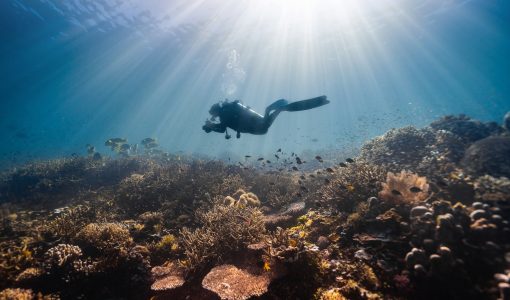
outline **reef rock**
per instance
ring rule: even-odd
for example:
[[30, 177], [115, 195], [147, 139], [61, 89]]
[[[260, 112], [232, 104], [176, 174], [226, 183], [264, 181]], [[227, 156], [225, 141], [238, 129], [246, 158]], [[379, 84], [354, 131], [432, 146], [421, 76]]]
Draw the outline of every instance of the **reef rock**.
[[479, 121], [473, 120], [468, 117], [464, 115], [454, 116], [450, 115], [442, 118], [430, 124], [430, 127], [436, 130], [445, 130], [453, 133], [459, 137], [465, 142], [470, 143], [483, 139], [491, 135], [501, 133], [502, 129], [498, 124], [494, 122], [484, 123]]
[[461, 164], [468, 173], [472, 175], [479, 176], [486, 175], [486, 174], [497, 177], [505, 176], [506, 177], [510, 177], [510, 160], [508, 159], [510, 156], [510, 137], [504, 136], [493, 136], [478, 141], [474, 143], [467, 149], [463, 158]]

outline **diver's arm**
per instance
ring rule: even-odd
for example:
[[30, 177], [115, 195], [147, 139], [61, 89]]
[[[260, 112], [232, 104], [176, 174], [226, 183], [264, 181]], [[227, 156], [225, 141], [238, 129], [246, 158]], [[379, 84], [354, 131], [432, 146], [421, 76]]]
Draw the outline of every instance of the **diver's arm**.
[[227, 127], [221, 123], [213, 123], [209, 121], [206, 121], [206, 124], [201, 128], [208, 133], [212, 131], [220, 133], [224, 133], [225, 132]]

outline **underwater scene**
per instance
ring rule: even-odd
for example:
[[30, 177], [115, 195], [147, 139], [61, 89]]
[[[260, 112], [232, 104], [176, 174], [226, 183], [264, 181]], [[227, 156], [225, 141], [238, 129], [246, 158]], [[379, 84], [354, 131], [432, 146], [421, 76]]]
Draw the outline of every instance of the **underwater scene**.
[[25, 299], [203, 299], [207, 300], [286, 299], [314, 300], [437, 299], [510, 299], [510, 1], [503, 0], [1, 0], [0, 5], [0, 163], [0, 300]]

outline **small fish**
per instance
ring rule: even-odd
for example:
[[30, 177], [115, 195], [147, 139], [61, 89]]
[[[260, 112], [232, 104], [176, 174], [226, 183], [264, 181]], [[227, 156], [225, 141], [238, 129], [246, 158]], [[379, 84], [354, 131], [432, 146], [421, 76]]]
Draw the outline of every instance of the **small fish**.
[[121, 145], [120, 148], [122, 151], [126, 151], [130, 149], [130, 145], [125, 143]]
[[110, 138], [105, 142], [105, 146], [113, 146], [117, 144], [122, 144], [127, 142], [127, 139], [121, 138]]
[[294, 166], [291, 168], [295, 171], [298, 171], [298, 168]]
[[307, 178], [303, 175], [301, 175], [300, 178], [304, 180]]
[[315, 178], [315, 175], [314, 174], [310, 174], [308, 175], [312, 178]]
[[278, 161], [280, 157], [276, 154], [273, 155], [275, 156]]
[[296, 161], [297, 164], [302, 164], [303, 163], [301, 159], [300, 158], [296, 156], [295, 160], [296, 158]]
[[243, 157], [247, 158], [251, 158], [251, 156], [250, 155], [246, 155]]
[[265, 159], [262, 157], [261, 157], [257, 159], [257, 161], [261, 161]]
[[237, 163], [241, 166], [245, 166], [240, 162]]
[[353, 185], [350, 184], [349, 183], [346, 187], [349, 192], [353, 192], [355, 189]]
[[438, 183], [437, 184], [442, 187], [446, 187], [449, 185], [444, 181], [440, 180], [436, 182]]
[[314, 157], [316, 158], [315, 159], [322, 163], [323, 161], [322, 157], [318, 155]]
[[281, 148], [279, 148], [276, 152], [279, 153], [277, 152], [281, 152]]
[[453, 172], [452, 171], [449, 175], [449, 178], [451, 179], [458, 180], [462, 178], [457, 174]]
[[152, 138], [148, 137], [150, 138], [146, 138], [141, 141], [141, 144], [145, 146], [147, 145], [156, 143], [157, 145], [157, 143], [156, 139]]
[[345, 161], [349, 163], [354, 163], [354, 160], [351, 158], [347, 158]]
[[269, 185], [275, 185], [275, 182], [269, 182]]
[[87, 149], [87, 153], [90, 155], [94, 154], [95, 152], [95, 147], [89, 144], [86, 145]]
[[270, 160], [266, 160], [266, 163], [270, 164], [272, 162]]
[[251, 219], [249, 219], [243, 216], [238, 215], [236, 216], [240, 221], [244, 221], [247, 225], [250, 225], [251, 223]]
[[401, 196], [402, 195], [400, 191], [394, 189], [394, 190], [391, 191], [392, 194], [396, 196]]
[[347, 167], [347, 164], [346, 164], [342, 162], [341, 161], [338, 165], [341, 167]]
[[422, 189], [421, 189], [417, 187], [414, 186], [410, 188], [410, 191], [414, 193], [422, 192]]
[[328, 167], [327, 169], [326, 167], [326, 171], [330, 173], [334, 173], [334, 170], [332, 168]]

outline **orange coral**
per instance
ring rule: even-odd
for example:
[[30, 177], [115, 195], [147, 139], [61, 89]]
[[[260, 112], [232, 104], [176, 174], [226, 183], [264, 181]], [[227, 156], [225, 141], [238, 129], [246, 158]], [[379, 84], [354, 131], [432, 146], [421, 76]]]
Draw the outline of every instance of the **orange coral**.
[[426, 177], [420, 177], [413, 173], [403, 170], [402, 172], [395, 174], [391, 172], [388, 172], [386, 182], [381, 184], [383, 189], [379, 193], [379, 197], [383, 200], [394, 204], [409, 203], [416, 203], [425, 200], [428, 196], [429, 186]]

